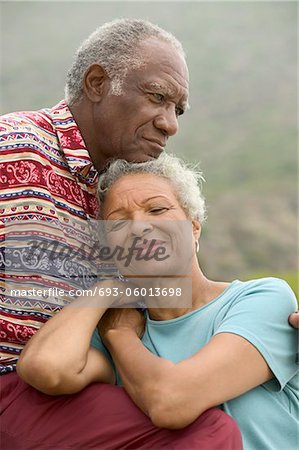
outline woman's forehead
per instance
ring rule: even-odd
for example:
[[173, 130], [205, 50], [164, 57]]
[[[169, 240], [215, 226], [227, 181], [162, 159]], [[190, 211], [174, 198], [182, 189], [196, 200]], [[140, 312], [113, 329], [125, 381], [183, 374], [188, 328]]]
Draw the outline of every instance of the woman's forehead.
[[105, 212], [107, 213], [118, 206], [130, 200], [136, 200], [143, 202], [146, 200], [150, 200], [158, 197], [168, 199], [166, 198], [172, 199], [176, 198], [175, 192], [170, 182], [166, 178], [153, 174], [143, 173], [127, 174], [123, 176], [112, 185], [108, 192], [104, 203], [105, 205]]

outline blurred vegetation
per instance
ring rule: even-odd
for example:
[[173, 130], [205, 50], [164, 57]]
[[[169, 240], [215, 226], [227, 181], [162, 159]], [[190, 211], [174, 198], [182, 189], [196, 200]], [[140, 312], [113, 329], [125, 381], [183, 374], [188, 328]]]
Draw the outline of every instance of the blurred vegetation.
[[279, 276], [285, 279], [297, 290], [297, 204], [296, 181], [297, 177], [296, 50], [296, 2], [60, 2], [1, 2], [2, 99], [1, 112], [26, 109], [34, 109], [53, 105], [63, 97], [64, 80], [74, 52], [82, 40], [100, 24], [118, 17], [134, 17], [148, 19], [174, 33], [182, 42], [186, 51], [190, 73], [190, 109], [181, 120], [179, 134], [170, 140], [168, 149], [191, 161], [200, 162], [207, 181], [204, 190], [208, 206], [208, 219], [202, 234], [200, 259], [206, 275], [215, 279], [244, 279], [266, 275]]

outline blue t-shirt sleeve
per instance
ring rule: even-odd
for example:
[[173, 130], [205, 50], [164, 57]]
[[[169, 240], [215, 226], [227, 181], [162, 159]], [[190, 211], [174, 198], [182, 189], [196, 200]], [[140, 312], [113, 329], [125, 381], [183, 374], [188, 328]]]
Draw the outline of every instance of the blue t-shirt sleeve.
[[279, 384], [276, 383], [275, 389], [283, 389], [287, 382], [296, 374], [297, 368], [296, 362], [297, 342], [297, 336], [298, 332], [291, 327], [288, 323], [288, 316], [297, 309], [297, 304], [295, 296], [288, 284], [282, 280], [273, 278], [265, 278], [267, 279], [255, 280], [250, 282], [242, 283], [243, 287], [235, 298], [225, 316], [218, 325], [214, 334], [224, 333], [223, 332], [236, 334], [241, 336], [253, 344], [261, 354], [270, 368]]

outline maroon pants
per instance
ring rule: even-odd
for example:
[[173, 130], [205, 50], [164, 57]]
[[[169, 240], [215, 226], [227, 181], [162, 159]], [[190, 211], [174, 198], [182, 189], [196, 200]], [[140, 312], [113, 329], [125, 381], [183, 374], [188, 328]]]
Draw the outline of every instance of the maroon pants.
[[54, 450], [79, 449], [96, 449], [100, 450], [115, 449], [150, 449], [155, 450], [163, 448], [167, 449], [188, 450], [198, 449], [205, 450], [242, 450], [241, 436], [238, 427], [230, 417], [218, 409], [209, 410], [202, 414], [192, 425], [180, 430], [169, 430], [156, 428], [148, 418], [134, 404], [123, 389], [119, 387], [97, 383], [89, 386], [77, 394], [59, 396], [55, 397], [42, 394], [22, 381], [15, 373], [0, 376], [1, 388], [1, 440], [0, 445], [2, 450], [35, 450], [50, 449]]

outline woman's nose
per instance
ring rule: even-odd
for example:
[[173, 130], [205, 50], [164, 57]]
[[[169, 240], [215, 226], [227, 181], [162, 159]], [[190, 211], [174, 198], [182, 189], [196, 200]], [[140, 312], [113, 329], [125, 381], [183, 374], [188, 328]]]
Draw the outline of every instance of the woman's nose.
[[144, 237], [151, 232], [153, 228], [149, 221], [148, 221], [135, 220], [131, 221], [131, 227], [130, 231], [132, 236], [135, 237]]

